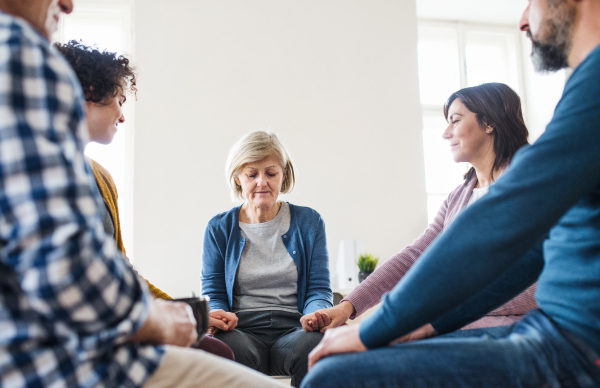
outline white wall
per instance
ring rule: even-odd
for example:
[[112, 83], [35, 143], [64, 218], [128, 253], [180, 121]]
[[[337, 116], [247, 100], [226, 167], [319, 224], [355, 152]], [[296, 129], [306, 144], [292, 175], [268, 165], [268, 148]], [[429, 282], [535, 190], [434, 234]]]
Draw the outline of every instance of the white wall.
[[232, 207], [223, 169], [229, 147], [246, 132], [263, 128], [277, 132], [291, 154], [298, 170], [297, 189], [286, 199], [295, 204], [309, 206], [320, 212], [326, 221], [330, 255], [335, 260], [340, 239], [364, 239], [367, 249], [385, 260], [415, 238], [426, 228], [426, 206], [416, 48], [417, 34], [415, 0], [252, 0], [143, 0], [135, 2], [135, 56], [140, 68], [139, 100], [136, 104], [134, 207], [135, 264], [142, 274], [176, 297], [199, 291], [203, 230], [209, 218]]

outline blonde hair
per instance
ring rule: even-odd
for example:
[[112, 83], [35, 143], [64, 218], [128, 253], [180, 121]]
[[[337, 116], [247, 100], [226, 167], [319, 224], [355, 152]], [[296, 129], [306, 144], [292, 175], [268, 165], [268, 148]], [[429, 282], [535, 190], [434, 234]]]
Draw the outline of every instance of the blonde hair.
[[275, 133], [270, 133], [263, 131], [254, 131], [246, 135], [233, 145], [229, 152], [226, 164], [226, 174], [232, 193], [232, 200], [244, 199], [242, 188], [235, 180], [242, 168], [247, 164], [257, 162], [271, 156], [276, 157], [283, 170], [283, 180], [281, 188], [281, 193], [288, 193], [293, 190], [295, 183], [295, 179], [294, 168], [290, 157], [287, 151]]

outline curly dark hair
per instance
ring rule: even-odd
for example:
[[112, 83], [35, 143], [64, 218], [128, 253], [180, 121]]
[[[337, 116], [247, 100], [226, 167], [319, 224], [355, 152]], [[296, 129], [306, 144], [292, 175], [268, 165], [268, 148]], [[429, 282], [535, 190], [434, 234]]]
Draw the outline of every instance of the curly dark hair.
[[120, 93], [130, 91], [135, 96], [137, 92], [136, 83], [136, 74], [135, 69], [131, 66], [128, 58], [106, 50], [100, 52], [97, 48], [84, 45], [81, 41], [72, 40], [65, 44], [54, 43], [54, 47], [60, 51], [70, 64], [74, 70], [82, 86], [85, 96], [86, 101], [90, 101], [96, 103], [101, 103], [109, 98], [113, 98]]

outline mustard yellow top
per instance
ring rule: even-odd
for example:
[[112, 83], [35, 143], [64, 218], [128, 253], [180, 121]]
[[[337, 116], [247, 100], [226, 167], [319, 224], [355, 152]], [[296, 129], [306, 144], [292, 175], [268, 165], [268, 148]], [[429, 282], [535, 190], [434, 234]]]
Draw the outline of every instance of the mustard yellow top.
[[[113, 180], [111, 175], [107, 170], [94, 160], [91, 160], [94, 175], [100, 192], [110, 212], [114, 225], [116, 246], [122, 253], [127, 258], [124, 246], [121, 233], [118, 206], [118, 194]], [[155, 298], [166, 299], [173, 299], [172, 297], [155, 286], [146, 279], [144, 278], [148, 284], [150, 292]]]

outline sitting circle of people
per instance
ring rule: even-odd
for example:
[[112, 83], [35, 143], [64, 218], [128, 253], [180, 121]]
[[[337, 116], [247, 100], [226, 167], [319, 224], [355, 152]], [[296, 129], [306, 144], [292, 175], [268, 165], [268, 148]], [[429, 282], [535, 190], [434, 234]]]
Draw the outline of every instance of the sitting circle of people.
[[[424, 234], [384, 263], [335, 307], [332, 302], [325, 223], [317, 211], [279, 199], [297, 184], [291, 157], [276, 134], [257, 130], [242, 137], [230, 150], [225, 168], [233, 199], [244, 203], [213, 217], [205, 228], [202, 257], [202, 289], [210, 299], [209, 334], [197, 345], [196, 321], [191, 309], [141, 277], [128, 261], [121, 235], [116, 187], [108, 170], [83, 155], [87, 142], [111, 143], [124, 117], [122, 107], [128, 94], [137, 95], [137, 74], [126, 57], [76, 42], [49, 45], [62, 13], [72, 13], [73, 0], [0, 0], [0, 151], [0, 328], [0, 386], [15, 387], [250, 387], [284, 387], [282, 383], [267, 376], [290, 376], [292, 385], [306, 388], [386, 386], [401, 387], [600, 387], [599, 275], [600, 141], [600, 23], [600, 1], [530, 0], [519, 26], [533, 42], [532, 56], [536, 70], [553, 71], [568, 67], [575, 69], [545, 134], [530, 147], [519, 96], [507, 84], [489, 83], [458, 90], [447, 99], [442, 112], [448, 124], [443, 134], [455, 162], [471, 164], [462, 184], [449, 194]], [[381, 302], [381, 306], [360, 324], [345, 324]]]
[[210, 297], [211, 315], [218, 325], [211, 328], [211, 332], [233, 350], [237, 362], [266, 374], [291, 376], [292, 385], [299, 386], [308, 369], [308, 353], [321, 341], [322, 333], [303, 331], [300, 317], [320, 309], [331, 307], [333, 298], [330, 285], [329, 264], [324, 221], [319, 214], [311, 208], [294, 205], [279, 199], [279, 195], [291, 192], [295, 184], [294, 166], [288, 153], [275, 133], [254, 131], [241, 138], [231, 149], [227, 161], [227, 176], [234, 199], [244, 199], [244, 203], [214, 217], [208, 224], [205, 231], [202, 261], [202, 292]]

